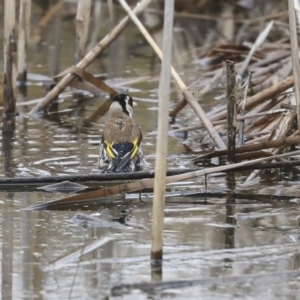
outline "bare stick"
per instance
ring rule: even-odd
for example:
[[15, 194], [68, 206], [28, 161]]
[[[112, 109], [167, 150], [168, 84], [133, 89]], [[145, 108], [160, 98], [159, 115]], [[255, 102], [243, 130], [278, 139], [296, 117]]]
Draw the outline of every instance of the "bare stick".
[[[130, 20], [129, 17], [125, 17], [121, 22], [94, 47], [94, 48], [75, 66], [79, 68], [86, 69], [103, 51], [109, 45], [120, 35], [129, 23]], [[30, 116], [37, 113], [47, 106], [50, 103], [64, 90], [66, 86], [74, 80], [77, 75], [70, 73], [65, 75], [63, 79], [47, 94], [43, 100], [32, 109], [29, 113]], [[133, 12], [136, 14], [141, 13], [146, 6], [152, 1], [150, 0], [141, 0], [136, 7]]]
[[4, 108], [4, 116], [10, 116], [15, 115], [16, 109], [16, 54], [15, 31], [15, 15], [16, 5], [15, 0], [5, 0], [4, 30], [4, 88], [3, 92]]
[[30, 32], [30, 27], [31, 5], [31, 0], [21, 0], [20, 3], [19, 24], [18, 31], [18, 79], [23, 85], [25, 81], [26, 83], [27, 77], [27, 46], [29, 38]]
[[[172, 66], [171, 71], [173, 77], [177, 83], [186, 99], [193, 109], [201, 121], [204, 125], [213, 141], [216, 146], [223, 150], [227, 148], [226, 147], [223, 141], [216, 130], [212, 125], [205, 113], [193, 95], [188, 91], [186, 86], [178, 74]], [[164, 58], [160, 49], [155, 42], [146, 29], [139, 20], [133, 13], [128, 5], [125, 0], [118, 0], [124, 9], [139, 29], [161, 60]]]
[[174, 9], [174, 0], [165, 1], [164, 18], [163, 45], [162, 49], [164, 59], [162, 60], [161, 73], [159, 87], [159, 101], [158, 124], [158, 131], [156, 151], [155, 177], [154, 188], [154, 195], [153, 210], [152, 214], [153, 218], [152, 233], [152, 238], [151, 259], [155, 262], [161, 261], [163, 257], [163, 235], [164, 217], [165, 197], [166, 175], [167, 160], [168, 138], [168, 118], [171, 76], [170, 71], [172, 52], [173, 23]]
[[237, 127], [236, 120], [236, 83], [235, 64], [233, 61], [227, 60], [226, 63], [227, 90], [227, 118], [227, 147], [228, 151], [227, 154], [227, 158], [229, 162], [235, 162], [235, 156], [236, 134], [236, 125]]
[[77, 63], [83, 58], [85, 54], [85, 50], [88, 37], [89, 27], [90, 10], [91, 6], [91, 0], [79, 0], [78, 3], [77, 7], [76, 24], [76, 48], [75, 59], [75, 63]]
[[298, 51], [299, 53], [299, 48], [298, 44], [297, 35], [296, 21], [294, 4], [294, 0], [288, 0], [289, 21], [290, 31], [290, 38], [292, 57], [293, 74], [295, 81], [294, 87], [295, 89], [295, 94], [297, 106], [298, 131], [300, 132], [300, 73], [299, 56]]

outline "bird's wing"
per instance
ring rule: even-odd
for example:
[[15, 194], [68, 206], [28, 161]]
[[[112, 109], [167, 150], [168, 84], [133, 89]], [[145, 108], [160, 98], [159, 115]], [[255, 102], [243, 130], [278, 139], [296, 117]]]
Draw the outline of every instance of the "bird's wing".
[[138, 137], [131, 142], [118, 143], [113, 145], [113, 149], [117, 152], [118, 152], [118, 155], [116, 159], [116, 167], [117, 171], [122, 171], [125, 166], [135, 157], [138, 152], [139, 148], [139, 142]]
[[136, 125], [132, 129], [130, 137], [128, 135], [128, 141], [124, 141], [116, 142], [112, 140], [114, 135], [110, 132], [106, 135], [110, 139], [105, 139], [103, 133], [102, 138], [102, 143], [106, 152], [108, 157], [113, 160], [117, 171], [121, 172], [126, 165], [137, 155], [142, 138], [141, 129]]

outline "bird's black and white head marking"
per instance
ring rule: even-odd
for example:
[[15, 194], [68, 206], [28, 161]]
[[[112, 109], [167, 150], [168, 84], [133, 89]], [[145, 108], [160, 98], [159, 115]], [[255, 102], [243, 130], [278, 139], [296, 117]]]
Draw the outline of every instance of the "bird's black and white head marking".
[[118, 102], [121, 106], [124, 113], [131, 117], [132, 117], [133, 113], [133, 100], [129, 95], [125, 94], [119, 94], [114, 97], [113, 102]]

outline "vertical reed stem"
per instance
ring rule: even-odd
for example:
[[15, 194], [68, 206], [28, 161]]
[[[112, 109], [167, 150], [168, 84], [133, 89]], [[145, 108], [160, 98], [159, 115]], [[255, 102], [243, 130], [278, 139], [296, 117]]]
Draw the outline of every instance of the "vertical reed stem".
[[14, 115], [16, 111], [16, 58], [15, 27], [15, 11], [16, 9], [15, 0], [5, 0], [4, 5], [4, 42], [4, 90], [3, 94], [4, 106], [4, 115], [9, 116]]
[[154, 191], [153, 214], [152, 237], [151, 260], [157, 263], [162, 260], [163, 254], [163, 232], [164, 218], [165, 196], [166, 174], [167, 155], [168, 143], [168, 121], [169, 105], [170, 83], [171, 74], [170, 71], [172, 52], [173, 23], [174, 7], [174, 0], [165, 0], [164, 15], [163, 47], [163, 56], [159, 87], [159, 101], [158, 124], [158, 132], [156, 152], [156, 159], [155, 176]]
[[76, 45], [75, 62], [76, 64], [84, 57], [85, 53], [86, 46], [88, 38], [89, 26], [90, 18], [91, 0], [78, 0], [77, 12], [76, 19]]
[[235, 64], [233, 61], [227, 60], [226, 63], [227, 90], [227, 96], [226, 94], [227, 102], [227, 127], [228, 143], [227, 147], [228, 151], [227, 154], [227, 158], [229, 162], [235, 162], [235, 156], [236, 134], [236, 129], [237, 125], [236, 116], [236, 105], [237, 107], [236, 100], [236, 83]]
[[[244, 116], [246, 112], [245, 107], [246, 102], [248, 93], [249, 84], [251, 84], [252, 73], [250, 73], [247, 81], [244, 93], [244, 98], [242, 104], [242, 106], [240, 112], [240, 116]], [[238, 142], [238, 146], [240, 147], [244, 145], [244, 136], [245, 120], [241, 120], [239, 123], [239, 127]]]
[[22, 86], [26, 81], [27, 79], [27, 60], [26, 62], [27, 54], [27, 46], [30, 34], [30, 27], [31, 5], [31, 0], [20, 0], [19, 22], [18, 31], [18, 79], [21, 83]]
[[295, 95], [296, 99], [297, 107], [297, 113], [298, 129], [299, 135], [300, 133], [300, 75], [299, 54], [299, 49], [297, 37], [296, 19], [295, 14], [294, 0], [288, 0], [289, 21], [290, 33], [290, 38], [292, 57], [293, 72], [294, 80]]

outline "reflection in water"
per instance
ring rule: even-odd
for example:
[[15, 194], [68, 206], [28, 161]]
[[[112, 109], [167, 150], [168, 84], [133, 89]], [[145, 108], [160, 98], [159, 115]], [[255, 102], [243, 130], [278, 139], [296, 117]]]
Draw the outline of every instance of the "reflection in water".
[[9, 119], [3, 118], [2, 137], [2, 142], [3, 162], [3, 166], [4, 170], [3, 170], [6, 177], [14, 177], [15, 172], [13, 168], [14, 166], [14, 161], [13, 152], [12, 154], [14, 140], [15, 130], [15, 118], [11, 118]]
[[225, 224], [226, 224], [230, 225], [224, 229], [225, 239], [225, 248], [234, 248], [235, 246], [235, 229], [236, 221], [234, 217], [236, 210], [235, 205], [236, 203], [234, 198], [230, 197], [230, 193], [233, 192], [234, 194], [236, 185], [235, 176], [234, 172], [229, 172], [226, 177], [227, 181], [227, 185], [229, 189], [229, 194], [227, 199], [226, 200], [226, 217]]
[[8, 193], [5, 202], [4, 206], [2, 210], [2, 257], [1, 266], [2, 276], [1, 293], [2, 299], [13, 299], [13, 269], [14, 247], [14, 193]]

